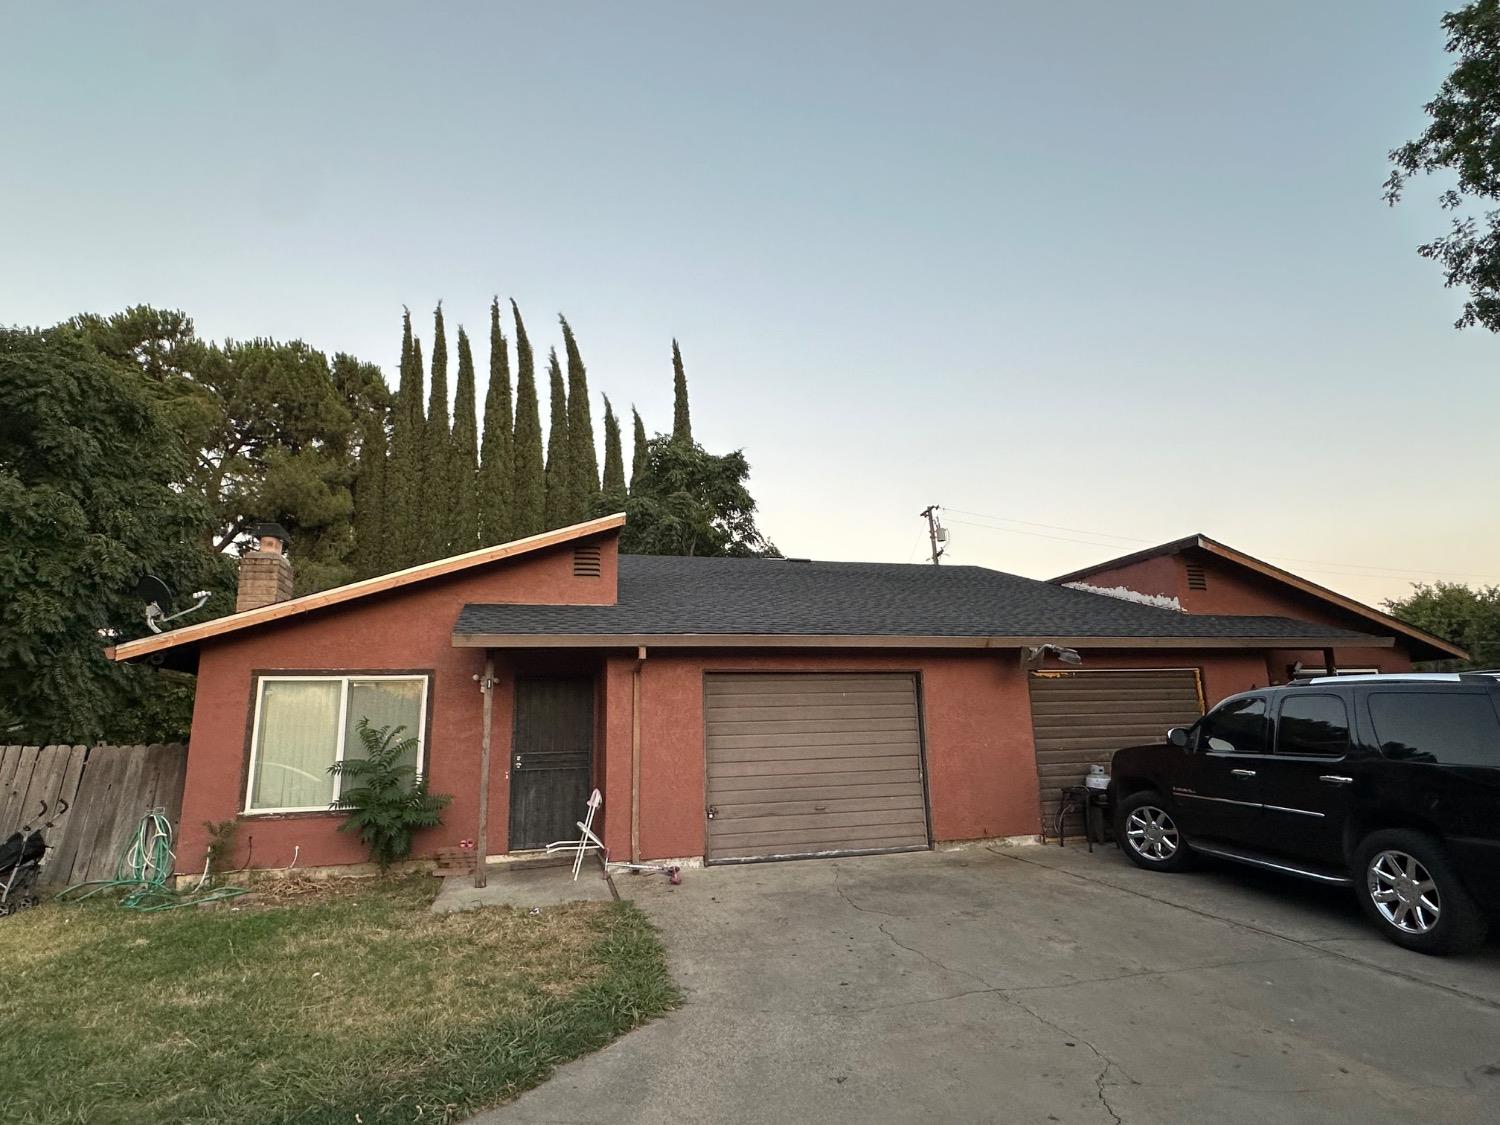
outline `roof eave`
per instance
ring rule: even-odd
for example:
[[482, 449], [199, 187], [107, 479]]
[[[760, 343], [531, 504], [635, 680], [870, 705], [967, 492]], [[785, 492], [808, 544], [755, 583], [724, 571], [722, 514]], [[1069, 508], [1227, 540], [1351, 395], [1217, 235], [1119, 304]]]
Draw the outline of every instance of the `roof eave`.
[[1049, 580], [1053, 584], [1062, 584], [1153, 557], [1178, 554], [1188, 549], [1197, 548], [1320, 598], [1356, 615], [1393, 629], [1417, 643], [1426, 645], [1442, 654], [1437, 658], [1472, 659], [1467, 651], [1437, 636], [1365, 604], [1219, 542], [1201, 533], [1196, 534], [1102, 562]]
[[1388, 614], [1302, 577], [1199, 534], [1197, 546], [1209, 553], [1320, 598], [1373, 622], [1393, 629], [1415, 642], [1426, 645], [1455, 659], [1470, 660], [1468, 652], [1457, 645]]
[[1394, 638], [1382, 637], [1313, 635], [1290, 637], [1077, 637], [1050, 635], [1016, 636], [984, 636], [746, 633], [709, 634], [705, 633], [567, 634], [555, 633], [453, 633], [452, 646], [464, 648], [617, 648], [651, 647], [698, 648], [714, 647], [737, 648], [791, 647], [830, 648], [1012, 649], [1030, 645], [1051, 644], [1078, 649], [1223, 649], [1290, 650], [1359, 647], [1394, 647]]
[[1200, 532], [1181, 538], [1114, 558], [1049, 579], [1050, 583], [1059, 585], [1084, 578], [1102, 571], [1160, 556], [1176, 554], [1195, 546], [1201, 546], [1209, 540]]
[[467, 570], [477, 566], [497, 562], [615, 530], [625, 525], [625, 514], [619, 513], [571, 526], [469, 552], [308, 595], [107, 647], [103, 653], [114, 662], [131, 662], [245, 629]]

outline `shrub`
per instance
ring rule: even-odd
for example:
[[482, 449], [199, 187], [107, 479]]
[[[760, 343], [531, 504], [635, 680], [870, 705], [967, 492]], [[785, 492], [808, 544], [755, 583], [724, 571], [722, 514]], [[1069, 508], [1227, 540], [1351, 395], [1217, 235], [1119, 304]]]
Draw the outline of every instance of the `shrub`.
[[339, 831], [357, 830], [375, 863], [385, 872], [391, 864], [410, 855], [413, 831], [441, 824], [440, 812], [451, 800], [451, 796], [429, 794], [426, 777], [401, 760], [414, 752], [416, 738], [400, 738], [405, 726], [371, 728], [367, 718], [361, 718], [356, 726], [365, 756], [333, 763], [328, 770], [343, 779], [342, 792], [332, 807], [349, 814]]

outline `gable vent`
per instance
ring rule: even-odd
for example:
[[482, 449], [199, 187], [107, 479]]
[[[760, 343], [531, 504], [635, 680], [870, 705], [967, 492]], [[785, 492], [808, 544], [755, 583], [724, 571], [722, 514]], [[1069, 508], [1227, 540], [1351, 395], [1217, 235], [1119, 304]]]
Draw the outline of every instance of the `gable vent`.
[[1187, 586], [1189, 590], [1203, 591], [1207, 589], [1207, 578], [1205, 568], [1200, 564], [1186, 563]]
[[573, 573], [575, 577], [600, 577], [602, 569], [601, 556], [601, 550], [599, 546], [578, 546], [573, 549]]

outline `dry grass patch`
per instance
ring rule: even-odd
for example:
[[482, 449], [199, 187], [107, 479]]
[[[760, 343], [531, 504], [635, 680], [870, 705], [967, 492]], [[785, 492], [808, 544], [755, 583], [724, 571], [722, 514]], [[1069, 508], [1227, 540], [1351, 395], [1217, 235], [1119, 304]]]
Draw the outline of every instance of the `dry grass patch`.
[[576, 904], [532, 914], [503, 908], [434, 916], [427, 910], [435, 880], [414, 876], [398, 880], [292, 880], [281, 886], [260, 883], [251, 903], [140, 914], [101, 903], [41, 907], [0, 924], [0, 1015], [12, 1047], [0, 1055], [0, 1120], [151, 1122], [350, 1122], [444, 1121], [495, 1103], [545, 1078], [555, 1064], [595, 1048], [676, 1003], [657, 936], [631, 904]]

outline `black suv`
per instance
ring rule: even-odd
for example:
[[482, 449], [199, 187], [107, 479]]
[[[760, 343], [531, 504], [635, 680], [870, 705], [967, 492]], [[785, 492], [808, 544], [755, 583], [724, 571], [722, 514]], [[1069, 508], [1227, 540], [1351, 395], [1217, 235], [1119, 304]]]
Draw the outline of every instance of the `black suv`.
[[1488, 910], [1500, 901], [1500, 680], [1490, 674], [1411, 675], [1325, 677], [1230, 696], [1189, 728], [1172, 728], [1165, 744], [1124, 748], [1113, 756], [1110, 789], [1117, 841], [1128, 858], [1147, 870], [1178, 871], [1198, 852], [1356, 889], [1364, 910], [1392, 941], [1420, 952], [1451, 953], [1481, 944], [1488, 930]]

